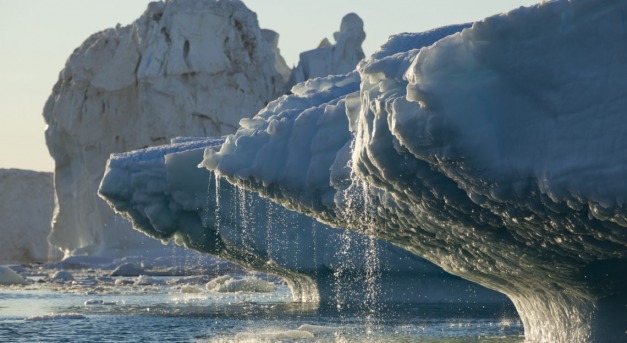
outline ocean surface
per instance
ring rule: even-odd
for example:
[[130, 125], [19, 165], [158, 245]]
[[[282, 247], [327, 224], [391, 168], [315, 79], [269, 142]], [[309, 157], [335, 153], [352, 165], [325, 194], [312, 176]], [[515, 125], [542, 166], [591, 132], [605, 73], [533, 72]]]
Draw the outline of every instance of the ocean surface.
[[311, 304], [293, 303], [287, 286], [278, 279], [256, 279], [252, 276], [234, 275], [235, 279], [253, 279], [271, 283], [277, 288], [270, 292], [245, 291], [223, 292], [209, 291], [205, 286], [208, 278], [200, 276], [180, 277], [110, 277], [103, 271], [70, 271], [75, 280], [59, 281], [47, 276], [29, 276], [32, 284], [24, 286], [0, 286], [0, 342], [335, 342], [523, 342], [523, 328], [513, 308], [491, 305], [454, 305], [440, 304], [395, 306], [383, 304], [359, 307], [343, 305], [340, 311], [334, 305], [323, 309]]

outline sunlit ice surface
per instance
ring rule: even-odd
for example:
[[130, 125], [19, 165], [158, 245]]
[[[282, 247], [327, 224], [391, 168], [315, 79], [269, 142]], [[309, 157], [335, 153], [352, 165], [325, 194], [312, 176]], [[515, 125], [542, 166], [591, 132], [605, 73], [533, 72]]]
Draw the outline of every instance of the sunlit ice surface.
[[[625, 80], [625, 57], [624, 1], [565, 0], [549, 1], [486, 19], [419, 50], [414, 48], [390, 55], [377, 53], [358, 66], [359, 92], [346, 92], [341, 77], [319, 79], [295, 87], [292, 95], [272, 102], [252, 120], [242, 121], [237, 134], [227, 137], [220, 149], [206, 148], [203, 165], [237, 185], [257, 192], [289, 208], [312, 216], [333, 226], [357, 230], [394, 243], [433, 262], [449, 272], [506, 294], [514, 303], [525, 326], [525, 338], [531, 342], [624, 342], [626, 333], [625, 310], [627, 283], [626, 205], [625, 88], [615, 82]], [[390, 41], [405, 40], [401, 35], [392, 37]]]

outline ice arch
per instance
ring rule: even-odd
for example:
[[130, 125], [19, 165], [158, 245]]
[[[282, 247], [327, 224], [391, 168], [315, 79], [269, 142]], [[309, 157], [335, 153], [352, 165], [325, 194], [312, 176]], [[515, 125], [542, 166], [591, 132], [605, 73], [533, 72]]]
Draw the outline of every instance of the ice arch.
[[230, 260], [250, 269], [282, 276], [289, 284], [295, 301], [319, 302], [324, 305], [355, 306], [360, 302], [376, 306], [404, 303], [507, 303], [506, 299], [498, 294], [446, 273], [434, 265], [393, 245], [354, 232], [331, 228], [299, 213], [290, 211], [241, 188], [236, 187], [197, 165], [202, 161], [204, 148], [221, 144], [223, 139], [188, 138], [170, 145], [111, 156], [99, 193], [119, 212], [132, 221], [135, 228], [154, 238], [164, 241], [172, 239], [188, 248]]
[[[449, 302], [453, 303], [502, 302], [501, 296], [448, 275], [429, 263], [392, 245], [368, 239], [362, 235], [330, 228], [302, 215], [276, 207], [266, 200], [218, 179], [211, 181], [212, 174], [196, 167], [202, 161], [204, 147], [221, 145], [225, 139], [180, 138], [170, 145], [111, 156], [99, 192], [115, 209], [132, 221], [135, 228], [157, 239], [167, 240], [173, 237], [189, 248], [229, 259], [250, 268], [283, 276], [291, 284], [295, 299], [303, 301], [320, 301], [324, 303], [362, 301], [367, 288], [377, 288], [381, 291], [372, 294], [372, 303], [419, 302]], [[341, 114], [333, 116], [341, 122], [346, 122], [343, 96], [359, 90], [360, 79], [357, 73], [310, 80], [293, 88], [294, 96], [282, 98], [274, 104], [274, 110], [289, 111], [318, 103], [340, 101], [332, 106]], [[437, 29], [426, 33], [401, 35], [390, 41], [378, 54], [393, 54], [409, 47], [426, 46], [469, 25], [457, 25]], [[350, 133], [332, 120], [328, 124], [337, 126], [338, 130], [328, 133], [329, 142], [349, 139]], [[243, 125], [255, 126], [256, 120], [242, 120]], [[351, 289], [342, 289], [342, 284], [352, 283]]]
[[[362, 80], [359, 92], [335, 98], [325, 97], [341, 80], [319, 81], [305, 93], [273, 102], [217, 149], [206, 149], [204, 165], [231, 180], [289, 207], [336, 226], [359, 230], [371, 224], [371, 233], [427, 258], [450, 272], [507, 294], [514, 302], [524, 322], [526, 339], [533, 342], [617, 342], [626, 340], [627, 268], [627, 122], [624, 117], [627, 110], [627, 4], [623, 1], [562, 0], [553, 1], [491, 17], [423, 49], [374, 57], [357, 67]], [[349, 132], [353, 135], [338, 140], [338, 132]]]
[[135, 228], [154, 238], [164, 241], [172, 239], [188, 248], [230, 260], [251, 269], [281, 276], [289, 283], [295, 301], [318, 302], [324, 306], [353, 307], [363, 305], [375, 308], [403, 303], [503, 303], [506, 307], [509, 302], [502, 295], [449, 274], [427, 261], [390, 244], [355, 232], [331, 228], [301, 214], [288, 210], [239, 187], [234, 186], [197, 165], [202, 161], [204, 147], [222, 144], [224, 139], [186, 138], [169, 145], [111, 156], [99, 192], [114, 209], [130, 220]]

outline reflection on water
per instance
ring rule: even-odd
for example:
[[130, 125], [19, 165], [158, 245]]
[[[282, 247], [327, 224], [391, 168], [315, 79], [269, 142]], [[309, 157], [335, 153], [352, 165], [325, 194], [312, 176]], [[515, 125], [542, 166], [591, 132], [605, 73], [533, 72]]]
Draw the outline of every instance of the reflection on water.
[[[522, 327], [513, 308], [491, 305], [426, 305], [389, 308], [374, 312], [369, 307], [367, 316], [359, 310], [338, 312], [338, 307], [319, 308], [311, 304], [292, 303], [289, 288], [279, 283], [274, 293], [218, 293], [206, 291], [201, 284], [190, 285], [173, 278], [152, 278], [152, 284], [137, 286], [120, 278], [122, 282], [111, 279], [103, 279], [98, 282], [77, 282], [62, 284], [38, 283], [28, 286], [0, 288], [0, 342], [69, 341], [114, 342], [207, 342], [211, 343], [232, 342], [475, 342], [522, 342]], [[189, 287], [194, 287], [198, 292], [188, 293]]]

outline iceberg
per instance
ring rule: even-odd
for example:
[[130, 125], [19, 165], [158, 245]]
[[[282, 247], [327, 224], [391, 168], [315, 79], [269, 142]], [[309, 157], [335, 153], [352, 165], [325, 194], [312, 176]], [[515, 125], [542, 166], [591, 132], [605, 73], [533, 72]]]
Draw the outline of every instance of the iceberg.
[[11, 285], [27, 285], [29, 284], [28, 280], [27, 280], [10, 268], [5, 266], [0, 266], [0, 285], [10, 286]]
[[388, 241], [437, 264], [447, 271], [508, 295], [516, 307], [525, 327], [525, 339], [531, 342], [624, 342], [627, 329], [627, 139], [627, 91], [627, 41], [625, 23], [627, 4], [623, 1], [557, 0], [487, 18], [422, 49], [392, 43], [366, 61], [359, 64], [360, 90], [332, 96], [332, 90], [342, 86], [341, 76], [297, 85], [308, 89], [274, 101], [219, 146], [206, 148], [203, 165], [231, 182], [333, 226], [360, 231]]
[[[283, 277], [290, 287], [294, 301], [317, 303], [324, 307], [394, 306], [401, 303], [494, 303], [509, 304], [506, 298], [499, 294], [446, 273], [434, 265], [400, 248], [355, 232], [331, 228], [305, 215], [288, 210], [239, 187], [234, 186], [198, 165], [202, 161], [205, 147], [222, 145], [224, 138], [188, 138], [173, 139], [173, 144], [111, 155], [99, 192], [115, 210], [131, 221], [136, 229], [156, 239], [166, 242], [172, 240], [185, 247], [232, 261], [246, 268]], [[358, 75], [353, 73], [344, 88], [355, 89], [359, 83]], [[223, 283], [215, 281], [210, 288], [216, 288]], [[217, 279], [224, 281], [229, 278], [223, 276]], [[368, 251], [368, 256], [363, 256], [363, 251]]]
[[[55, 162], [54, 184], [55, 194], [55, 210], [49, 242], [67, 255], [92, 254], [120, 257], [137, 248], [145, 249], [160, 245], [132, 230], [127, 222], [118, 220], [107, 204], [96, 195], [109, 154], [168, 143], [169, 139], [180, 135], [197, 136], [221, 136], [235, 131], [241, 118], [251, 116], [271, 100], [284, 93], [285, 84], [275, 65], [277, 36], [260, 30], [255, 14], [239, 1], [176, 0], [164, 2], [152, 2], [139, 19], [127, 26], [117, 26], [92, 35], [70, 56], [44, 108], [47, 147]], [[264, 36], [275, 40], [266, 43]]]
[[261, 29], [261, 32], [264, 39], [271, 47], [275, 57], [275, 68], [282, 78], [285, 83], [288, 83], [291, 72], [291, 68], [287, 64], [285, 60], [281, 54], [278, 46], [279, 40], [279, 34], [273, 30], [267, 29]]
[[53, 195], [53, 177], [51, 173], [17, 169], [0, 169], [0, 217], [2, 221], [0, 228], [2, 235], [2, 249], [0, 249], [0, 264], [20, 263], [45, 262], [50, 258], [58, 257], [51, 252], [46, 238], [49, 232], [54, 204]]
[[340, 31], [334, 33], [335, 44], [332, 44], [325, 38], [316, 49], [309, 50], [301, 53], [299, 57], [299, 61], [296, 67], [292, 70], [287, 83], [288, 90], [294, 85], [310, 79], [332, 75], [349, 73], [354, 70], [358, 62], [362, 60], [365, 56], [361, 46], [366, 37], [363, 20], [356, 13], [349, 13], [342, 18], [340, 27]]

